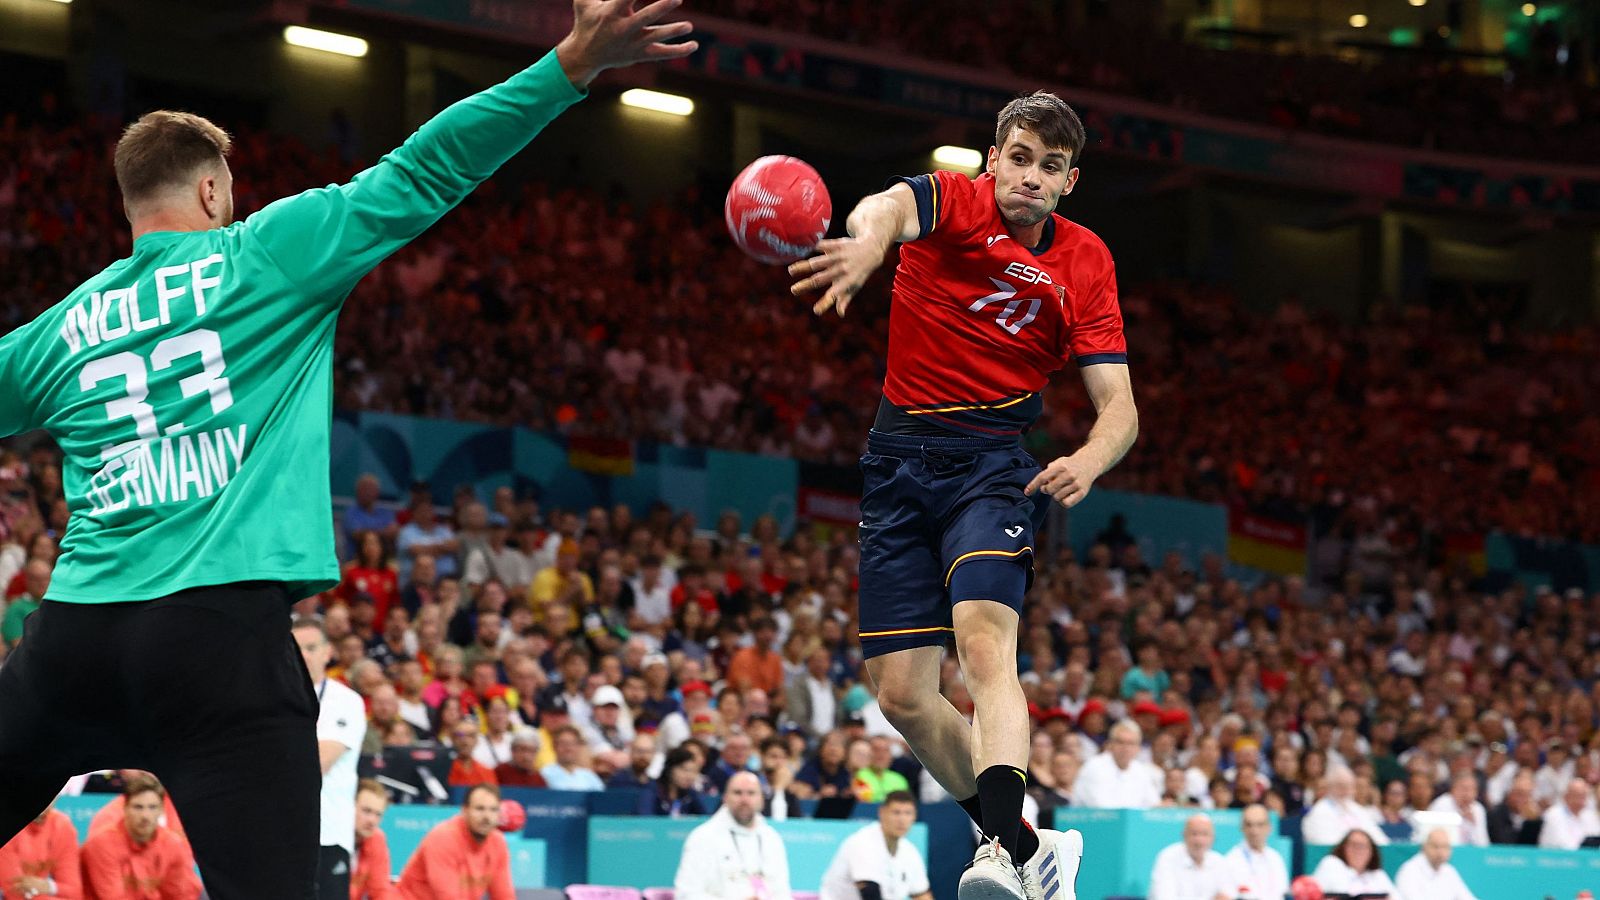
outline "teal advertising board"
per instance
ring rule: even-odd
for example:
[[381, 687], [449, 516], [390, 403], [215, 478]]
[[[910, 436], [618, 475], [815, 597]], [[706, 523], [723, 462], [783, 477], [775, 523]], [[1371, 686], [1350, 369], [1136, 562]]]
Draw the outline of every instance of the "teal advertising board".
[[[1055, 811], [1055, 827], [1059, 829], [1075, 828], [1084, 834], [1085, 858], [1091, 861], [1080, 870], [1077, 886], [1079, 900], [1101, 900], [1108, 897], [1143, 897], [1147, 892], [1155, 857], [1162, 849], [1181, 840], [1184, 823], [1199, 809], [1163, 808], [1144, 810], [1105, 810], [1062, 808]], [[1204, 811], [1215, 825], [1215, 850], [1224, 854], [1243, 840], [1240, 810]], [[1287, 838], [1275, 837], [1268, 841], [1288, 862], [1292, 860], [1292, 844]], [[1273, 831], [1277, 829], [1277, 818], [1273, 816]]]
[[[1581, 890], [1600, 891], [1600, 852], [1588, 850], [1564, 851], [1525, 846], [1496, 845], [1488, 847], [1457, 847], [1453, 849], [1451, 862], [1474, 895], [1480, 898], [1531, 898], [1537, 900], [1545, 898], [1573, 899]], [[1412, 844], [1391, 844], [1381, 848], [1382, 867], [1393, 877], [1401, 865], [1419, 852], [1420, 846]], [[1305, 862], [1308, 873], [1326, 856], [1331, 847], [1307, 844]]]
[[[589, 820], [589, 882], [596, 884], [638, 887], [672, 887], [684, 843], [692, 829], [704, 822], [705, 818], [595, 817]], [[792, 890], [816, 892], [840, 842], [864, 827], [877, 827], [876, 821], [795, 819], [771, 823], [783, 838], [789, 859]], [[927, 827], [918, 822], [908, 837], [923, 855], [928, 858]]]

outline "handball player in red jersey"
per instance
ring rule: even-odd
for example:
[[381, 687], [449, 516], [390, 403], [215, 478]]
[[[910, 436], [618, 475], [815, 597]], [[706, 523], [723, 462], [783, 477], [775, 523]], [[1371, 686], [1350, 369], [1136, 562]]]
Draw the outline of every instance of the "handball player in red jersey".
[[[1122, 458], [1137, 436], [1137, 422], [1111, 254], [1094, 233], [1052, 212], [1076, 182], [1085, 133], [1077, 114], [1054, 94], [1040, 92], [1014, 100], [1001, 111], [984, 173], [975, 179], [947, 172], [897, 179], [886, 191], [864, 198], [846, 220], [849, 237], [821, 242], [818, 255], [791, 265], [795, 294], [825, 290], [813, 311], [841, 314], [895, 241], [903, 243], [893, 286], [885, 392], [862, 460], [860, 638], [883, 710], [933, 776], [962, 804], [986, 837], [961, 881], [960, 900], [1073, 900], [1083, 841], [1077, 832], [1035, 831], [1021, 821], [1031, 729], [1016, 666], [1020, 610], [1032, 578], [1035, 494], [1041, 492], [1068, 508], [1083, 499], [1096, 479]], [[1020, 437], [1041, 415], [1041, 392], [1052, 373], [1072, 363], [1078, 367], [1098, 415], [1084, 447], [1041, 468], [1020, 446]], [[976, 713], [971, 724], [941, 695], [939, 675], [944, 645], [952, 634]]]

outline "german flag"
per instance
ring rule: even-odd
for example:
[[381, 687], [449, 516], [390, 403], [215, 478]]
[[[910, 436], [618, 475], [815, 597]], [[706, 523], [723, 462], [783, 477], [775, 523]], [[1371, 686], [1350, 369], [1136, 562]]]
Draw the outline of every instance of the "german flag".
[[1228, 557], [1230, 561], [1259, 570], [1282, 575], [1305, 574], [1308, 560], [1307, 550], [1308, 532], [1303, 523], [1285, 521], [1254, 513], [1235, 505], [1229, 509]]
[[615, 477], [630, 476], [635, 473], [635, 456], [633, 443], [627, 440], [593, 437], [573, 436], [568, 439], [568, 464], [573, 469], [593, 474]]

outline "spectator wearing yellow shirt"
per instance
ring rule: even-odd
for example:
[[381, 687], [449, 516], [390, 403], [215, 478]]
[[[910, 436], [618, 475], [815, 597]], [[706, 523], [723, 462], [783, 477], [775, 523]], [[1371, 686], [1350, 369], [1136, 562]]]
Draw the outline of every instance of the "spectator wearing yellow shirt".
[[536, 623], [543, 624], [547, 607], [554, 603], [560, 603], [570, 610], [584, 608], [594, 600], [595, 590], [592, 580], [587, 574], [578, 570], [580, 552], [576, 542], [569, 539], [563, 541], [558, 550], [555, 565], [536, 572], [529, 589], [528, 597], [534, 613]]

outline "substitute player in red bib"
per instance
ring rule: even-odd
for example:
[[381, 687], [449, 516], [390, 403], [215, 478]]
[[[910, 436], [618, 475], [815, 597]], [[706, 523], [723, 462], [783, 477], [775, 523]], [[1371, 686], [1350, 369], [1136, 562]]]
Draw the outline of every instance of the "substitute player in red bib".
[[[1035, 492], [1072, 507], [1133, 444], [1137, 426], [1111, 255], [1094, 233], [1052, 212], [1079, 177], [1074, 165], [1086, 141], [1082, 124], [1066, 102], [1043, 91], [1014, 100], [1000, 114], [985, 173], [975, 179], [944, 172], [897, 180], [889, 189], [863, 199], [847, 219], [848, 238], [821, 242], [818, 256], [792, 264], [796, 293], [826, 289], [813, 310], [841, 314], [894, 242], [904, 242], [894, 284], [884, 396], [862, 460], [860, 638], [883, 710], [936, 779], [960, 801], [987, 837], [961, 882], [961, 900], [1072, 900], [1083, 843], [1078, 832], [1034, 832], [1021, 823], [1030, 730], [1016, 662], [1019, 615], [1032, 575]], [[1075, 362], [1098, 414], [1085, 446], [1041, 469], [1020, 446], [1020, 437], [1042, 413], [1041, 393], [1052, 373]], [[970, 725], [939, 692], [939, 671], [945, 642], [952, 634], [977, 713]]]

